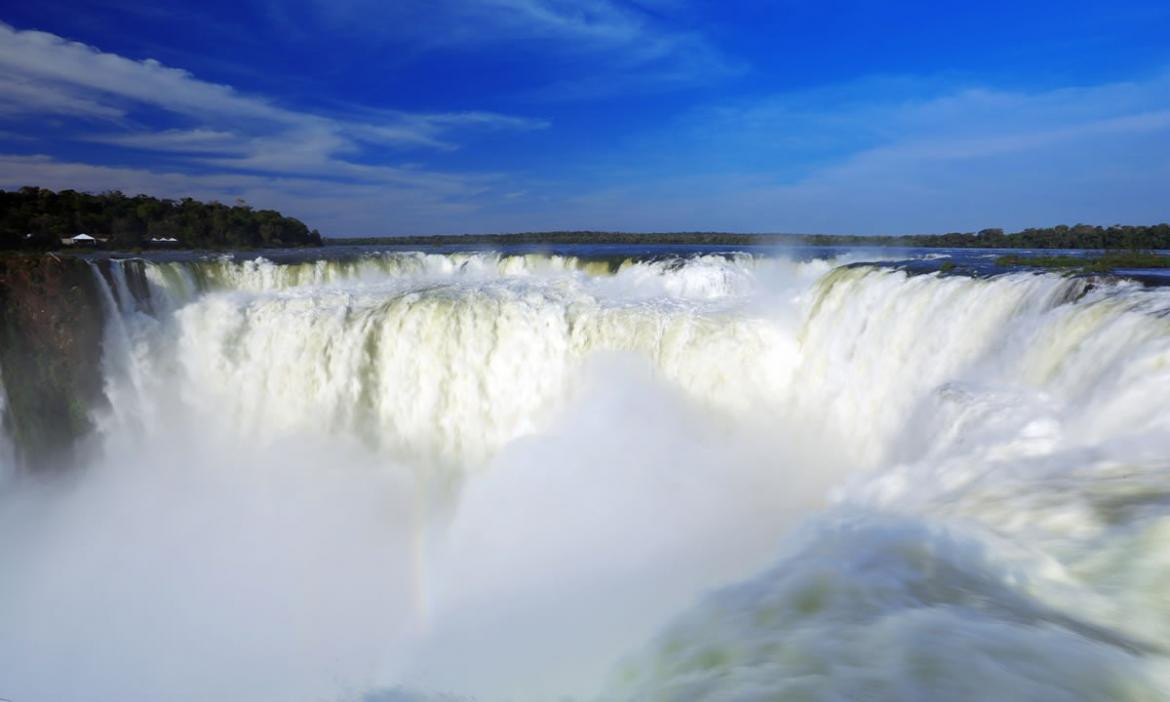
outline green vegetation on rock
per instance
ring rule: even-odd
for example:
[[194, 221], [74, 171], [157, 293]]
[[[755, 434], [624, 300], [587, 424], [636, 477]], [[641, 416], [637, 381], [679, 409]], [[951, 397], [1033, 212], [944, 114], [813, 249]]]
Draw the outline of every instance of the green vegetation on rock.
[[1023, 266], [1056, 269], [1064, 269], [1081, 272], [1106, 272], [1118, 269], [1127, 269], [1170, 268], [1170, 256], [1161, 255], [1154, 253], [1133, 251], [1135, 252], [1108, 252], [1099, 256], [1027, 256], [1015, 254], [1002, 256], [996, 259], [996, 264], [1002, 267], [1016, 267]]

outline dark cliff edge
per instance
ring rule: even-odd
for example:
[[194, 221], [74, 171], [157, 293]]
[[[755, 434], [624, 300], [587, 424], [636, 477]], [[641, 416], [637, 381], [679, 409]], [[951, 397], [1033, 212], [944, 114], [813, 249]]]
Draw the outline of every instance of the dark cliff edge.
[[3, 429], [12, 442], [18, 463], [26, 469], [49, 470], [68, 466], [79, 441], [92, 431], [91, 411], [104, 401], [101, 364], [103, 336], [102, 293], [89, 264], [82, 259], [49, 255], [16, 255], [0, 257], [0, 373], [6, 398], [3, 417]]

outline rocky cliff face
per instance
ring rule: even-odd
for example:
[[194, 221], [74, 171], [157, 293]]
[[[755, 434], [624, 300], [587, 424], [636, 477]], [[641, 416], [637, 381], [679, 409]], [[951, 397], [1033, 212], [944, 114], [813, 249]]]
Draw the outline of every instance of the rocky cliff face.
[[100, 291], [90, 265], [81, 259], [48, 255], [0, 257], [0, 373], [6, 398], [3, 427], [13, 443], [19, 462], [26, 467], [44, 469], [66, 465], [78, 440], [91, 430], [90, 410], [102, 400], [102, 376], [101, 371], [103, 314]]

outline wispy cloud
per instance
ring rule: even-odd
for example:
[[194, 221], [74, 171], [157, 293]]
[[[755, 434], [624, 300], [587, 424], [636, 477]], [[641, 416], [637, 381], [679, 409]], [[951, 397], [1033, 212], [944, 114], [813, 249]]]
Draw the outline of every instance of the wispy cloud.
[[31, 77], [14, 74], [0, 76], [0, 115], [12, 116], [45, 114], [62, 115], [109, 120], [118, 120], [124, 116], [124, 111], [120, 108], [108, 105], [84, 95], [61, 90], [55, 86], [46, 84]]
[[874, 149], [915, 150], [938, 158], [967, 142], [980, 150], [994, 143], [1026, 145], [1030, 141], [1054, 139], [1118, 119], [1126, 119], [1170, 109], [1170, 72], [1161, 72], [1139, 80], [1028, 91], [999, 89], [954, 76], [876, 76], [799, 91], [723, 101], [694, 108], [664, 127], [662, 136], [675, 144], [673, 151], [656, 142], [646, 146], [663, 154], [680, 153], [698, 170], [778, 173], [788, 183], [806, 178], [818, 168], [829, 167]]
[[[250, 135], [284, 135], [287, 147], [309, 138], [320, 144], [330, 140], [335, 151], [351, 149], [362, 143], [405, 147], [456, 148], [447, 135], [463, 129], [539, 129], [548, 125], [542, 120], [473, 111], [450, 113], [415, 113], [385, 110], [361, 112], [362, 119], [315, 114], [282, 107], [265, 98], [242, 93], [229, 86], [202, 81], [184, 70], [168, 67], [150, 59], [136, 61], [40, 31], [20, 31], [0, 23], [0, 71], [4, 76], [0, 92], [0, 114], [55, 115], [116, 119], [129, 130], [144, 132], [144, 125], [134, 119], [137, 109], [157, 108], [195, 124], [195, 135], [204, 134], [208, 125], [233, 125], [237, 131]], [[142, 148], [166, 148], [174, 144], [175, 132], [162, 133], [154, 141], [140, 133], [131, 138]]]
[[[95, 165], [43, 156], [29, 157], [6, 156], [0, 162], [0, 181], [6, 186], [32, 184], [91, 189], [117, 188], [168, 195], [201, 194], [213, 197], [252, 195], [287, 204], [295, 214], [310, 211], [310, 203], [325, 206], [320, 194], [309, 194], [307, 184], [344, 202], [356, 194], [376, 192], [378, 203], [395, 203], [405, 215], [425, 207], [437, 213], [492, 189], [503, 177], [495, 173], [445, 173], [387, 162], [384, 149], [441, 152], [458, 149], [457, 139], [477, 130], [528, 131], [549, 126], [542, 120], [483, 111], [423, 112], [355, 108], [342, 114], [306, 113], [224, 85], [203, 81], [187, 72], [149, 60], [137, 61], [43, 32], [21, 31], [0, 23], [0, 120], [25, 126], [49, 119], [66, 121], [44, 145], [48, 151], [59, 138], [96, 143], [133, 152], [165, 153], [169, 170]], [[384, 150], [377, 159], [365, 158], [370, 149]]]
[[561, 47], [561, 51], [588, 53], [593, 61], [610, 62], [615, 70], [587, 74], [556, 81], [535, 91], [533, 95], [550, 98], [577, 99], [590, 98], [634, 89], [657, 92], [719, 80], [742, 70], [740, 63], [725, 55], [700, 32], [673, 26], [662, 19], [677, 8], [660, 3], [653, 15], [637, 5], [606, 0], [481, 0], [477, 2], [460, 3], [467, 17], [477, 23], [494, 20], [504, 35], [546, 39]]
[[600, 155], [594, 168], [605, 175], [593, 189], [565, 188], [544, 220], [545, 226], [659, 230], [684, 229], [856, 233], [910, 233], [1002, 226], [1011, 228], [1081, 221], [1098, 223], [1168, 221], [1170, 215], [1170, 71], [1139, 80], [1032, 91], [1011, 91], [982, 86], [955, 86], [955, 80], [874, 78], [802, 92], [704, 106], [662, 127], [652, 136], [619, 144], [613, 153]]
[[[714, 81], [743, 70], [740, 62], [726, 55], [698, 29], [670, 19], [683, 14], [676, 2], [621, 2], [613, 0], [406, 0], [390, 3], [373, 0], [310, 0], [315, 19], [334, 31], [347, 32], [360, 41], [387, 40], [409, 53], [450, 52], [479, 52], [501, 48], [529, 55], [533, 61], [554, 60], [563, 74], [529, 89], [527, 98], [579, 99], [622, 94], [632, 90], [660, 92]], [[301, 31], [285, 3], [269, 0], [270, 13], [292, 31]]]
[[[415, 43], [438, 47], [487, 45], [529, 40], [574, 40], [561, 47], [566, 52], [592, 52], [602, 49], [624, 48], [641, 58], [669, 52], [672, 41], [683, 33], [665, 26], [653, 16], [639, 9], [636, 5], [608, 0], [404, 0], [390, 4], [373, 0], [310, 0], [318, 17], [333, 29], [358, 28], [363, 34], [408, 39]], [[289, 6], [270, 0], [268, 5], [271, 14], [288, 22]]]

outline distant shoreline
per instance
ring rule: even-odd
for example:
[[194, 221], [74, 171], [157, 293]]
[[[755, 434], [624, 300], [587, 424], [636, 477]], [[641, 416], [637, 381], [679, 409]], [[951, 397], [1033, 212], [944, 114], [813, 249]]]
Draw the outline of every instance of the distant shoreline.
[[1170, 249], [1170, 223], [1146, 226], [1122, 226], [1100, 227], [1084, 225], [1029, 229], [1009, 234], [995, 228], [973, 233], [880, 236], [868, 235], [785, 234], [781, 233], [753, 234], [722, 232], [674, 232], [638, 233], [595, 231], [559, 231], [492, 234], [428, 235], [372, 237], [327, 237], [322, 240], [325, 245], [362, 245], [438, 247], [454, 246], [630, 245], [769, 246], [854, 246], [932, 248], [964, 248], [1115, 249]]

